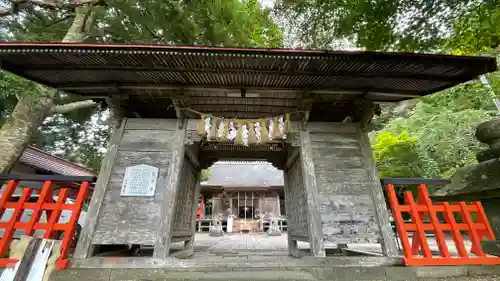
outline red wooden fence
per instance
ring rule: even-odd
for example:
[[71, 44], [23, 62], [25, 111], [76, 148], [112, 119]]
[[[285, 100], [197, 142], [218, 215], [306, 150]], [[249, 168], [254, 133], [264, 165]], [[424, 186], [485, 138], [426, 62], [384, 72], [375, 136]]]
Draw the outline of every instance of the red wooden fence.
[[[53, 185], [53, 181], [49, 180], [45, 180], [37, 201], [33, 203], [27, 202], [35, 189], [28, 187], [23, 188], [21, 195], [17, 201], [13, 202], [12, 197], [20, 180], [16, 179], [10, 179], [0, 198], [0, 219], [8, 208], [12, 215], [9, 221], [5, 222], [0, 222], [0, 229], [5, 230], [0, 240], [0, 267], [4, 267], [18, 261], [8, 259], [8, 255], [9, 247], [15, 237], [14, 236], [15, 230], [24, 230], [24, 235], [33, 236], [36, 230], [43, 230], [43, 238], [50, 239], [57, 239], [58, 234], [63, 233], [60, 256], [56, 263], [56, 267], [60, 269], [68, 267], [68, 254], [72, 245], [77, 222], [80, 215], [85, 200], [90, 190], [90, 182], [94, 178], [86, 177], [67, 177], [62, 180], [69, 182], [78, 180], [80, 184], [74, 204], [67, 204], [66, 200], [69, 194], [69, 188], [61, 188], [56, 200], [54, 203]], [[62, 210], [68, 210], [72, 212], [68, 223], [58, 223]], [[20, 221], [24, 210], [32, 210], [32, 216], [28, 222]], [[46, 214], [47, 221], [39, 221], [44, 211]]]
[[[419, 184], [417, 202], [410, 191], [404, 192], [404, 204], [399, 204], [395, 189], [394, 184], [386, 184], [387, 195], [395, 222], [397, 231], [402, 244], [405, 265], [412, 266], [441, 265], [487, 265], [500, 264], [500, 257], [486, 255], [481, 248], [480, 243], [483, 238], [494, 240], [494, 235], [483, 208], [480, 202], [474, 202], [468, 205], [464, 202], [454, 203], [443, 202], [439, 203], [432, 203], [426, 184]], [[433, 253], [430, 248], [428, 238], [425, 234], [426, 230], [434, 233], [436, 242], [439, 249], [439, 254]], [[446, 236], [451, 236], [456, 247], [458, 255], [451, 254], [446, 241]], [[472, 246], [470, 250], [467, 249], [462, 232], [466, 232]], [[411, 222], [404, 222], [402, 214], [406, 212], [411, 216]], [[457, 222], [454, 214], [459, 214], [463, 222]], [[445, 222], [441, 222], [438, 218], [439, 212], [443, 215]], [[472, 213], [477, 214], [473, 220]]]

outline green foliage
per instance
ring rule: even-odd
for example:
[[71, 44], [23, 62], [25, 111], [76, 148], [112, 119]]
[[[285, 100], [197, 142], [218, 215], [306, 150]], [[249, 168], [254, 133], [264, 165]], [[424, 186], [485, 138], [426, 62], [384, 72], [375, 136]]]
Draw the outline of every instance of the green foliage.
[[15, 99], [19, 96], [24, 98], [28, 100], [32, 100], [36, 99], [37, 95], [36, 93], [38, 88], [35, 82], [28, 81], [23, 78], [4, 71], [0, 71], [0, 99]]
[[485, 47], [492, 48], [499, 46], [499, 22], [500, 0], [487, 1], [439, 0], [430, 1], [422, 0], [413, 1], [401, 0], [325, 0], [321, 1], [299, 0], [277, 0], [275, 7], [275, 14], [294, 32], [299, 32], [298, 36], [305, 46], [327, 49], [338, 40], [346, 39], [355, 43], [359, 47], [371, 50], [426, 51], [439, 51], [450, 38], [456, 38], [449, 47], [455, 50], [457, 46], [478, 51]]
[[[358, 48], [373, 50], [447, 52], [459, 54], [494, 54], [492, 50], [500, 45], [500, 0], [484, 1], [441, 0], [431, 1], [379, 0], [366, 1], [362, 0], [325, 0], [321, 1], [299, 0], [277, 0], [274, 11], [288, 32], [296, 33], [300, 42], [296, 45], [314, 48], [330, 49], [339, 42], [354, 42]], [[377, 132], [372, 135], [374, 151], [381, 177], [449, 177], [458, 168], [476, 163], [475, 153], [483, 147], [474, 137], [475, 126], [497, 113], [493, 101], [494, 97], [478, 80], [422, 98], [417, 102], [382, 105], [382, 116], [375, 118]], [[500, 93], [500, 75], [496, 73], [487, 75], [493, 88]]]
[[452, 21], [453, 37], [452, 35], [446, 44], [447, 48], [452, 50], [458, 54], [470, 54], [483, 53], [500, 46], [500, 1], [496, 0], [485, 1], [480, 5], [468, 11], [460, 17], [458, 17]]
[[4, 123], [5, 119], [10, 113], [14, 108], [17, 102], [16, 95], [23, 91], [30, 92], [34, 89], [33, 85], [28, 83], [23, 79], [11, 74], [6, 72], [0, 71], [0, 126]]
[[200, 181], [203, 182], [209, 180], [209, 179], [211, 176], [211, 169], [207, 168], [209, 169], [203, 169], [201, 172], [201, 177]]
[[55, 115], [47, 118], [43, 125], [35, 136], [33, 141], [33, 145], [43, 150], [54, 153], [68, 160], [85, 166], [95, 172], [99, 172], [101, 160], [104, 155], [108, 137], [108, 130], [107, 126], [98, 124], [106, 119], [103, 111], [97, 108], [90, 118], [86, 119], [79, 119], [84, 115], [74, 117], [63, 115]]
[[233, 46], [256, 47], [277, 47], [282, 45], [282, 35], [276, 24], [272, 21], [268, 11], [262, 9], [258, 1], [254, 0], [199, 0], [195, 1], [187, 0], [182, 1], [172, 0], [163, 1], [153, 0], [108, 0], [109, 8], [98, 21], [102, 27], [98, 31], [97, 40], [116, 43], [155, 43], [191, 45]]
[[[366, 1], [352, 0], [330, 0], [320, 1], [298, 0], [282, 0], [277, 2], [275, 9], [276, 13], [289, 19], [288, 23], [292, 25], [294, 29], [300, 33], [300, 38], [308, 46], [319, 48], [327, 48], [333, 41], [341, 39], [350, 39], [360, 47], [372, 50], [379, 50], [396, 49], [403, 50], [418, 49], [435, 45], [440, 42], [442, 22], [433, 19], [449, 17], [452, 12], [461, 9], [463, 5], [462, 1], [451, 0], [425, 1], [383, 0]], [[449, 13], [442, 13], [448, 9]]]
[[[191, 45], [258, 47], [278, 47], [282, 45], [283, 36], [277, 25], [272, 20], [269, 11], [262, 8], [257, 0], [199, 0], [195, 1], [189, 0], [106, 0], [107, 7], [94, 7], [96, 18], [85, 41], [92, 42], [148, 44], [153, 43]], [[108, 127], [98, 125], [97, 120], [105, 121], [107, 114], [103, 109], [96, 107], [52, 116], [48, 118], [33, 139], [32, 145], [49, 152], [58, 154], [97, 171], [106, 146], [108, 135]], [[75, 15], [73, 10], [32, 8], [28, 7], [22, 13], [4, 17], [0, 22], [0, 38], [9, 41], [45, 41], [54, 42], [61, 41], [71, 25]], [[0, 72], [0, 124], [12, 111], [17, 101], [17, 96], [38, 98], [40, 88], [31, 82], [12, 75]], [[54, 100], [54, 104], [65, 104], [79, 100], [75, 95], [58, 92]]]
[[55, 11], [40, 9], [29, 9], [24, 13], [1, 18], [0, 27], [10, 32], [9, 41], [16, 41], [35, 42], [39, 41], [44, 42], [50, 42], [61, 41], [69, 28], [74, 17], [73, 12]]
[[406, 131], [404, 131], [398, 135], [394, 135], [390, 132], [381, 132], [376, 137], [376, 141], [372, 146], [374, 151], [374, 155], [381, 178], [398, 177], [423, 178], [435, 177], [436, 168], [435, 170], [436, 163], [428, 156], [426, 152], [420, 149], [417, 139], [408, 135]]
[[[93, 115], [95, 119], [98, 115], [103, 113], [99, 108], [87, 108], [61, 115], [57, 114], [46, 119], [43, 125], [33, 137], [32, 145], [45, 151], [61, 155], [69, 160], [83, 165], [95, 171], [99, 170], [101, 159], [103, 155], [103, 149], [106, 145], [107, 139], [107, 127], [95, 124], [90, 120]], [[26, 99], [35, 101], [40, 88], [35, 83], [5, 72], [0, 72], [0, 126], [4, 123], [5, 119], [10, 115], [17, 102], [17, 97], [21, 96]], [[57, 104], [65, 104], [78, 100], [75, 96], [62, 93], [58, 93], [54, 102]]]
[[[474, 138], [475, 127], [480, 123], [487, 120], [496, 114], [491, 93], [477, 81], [468, 84], [460, 85], [454, 88], [422, 98], [407, 117], [396, 117], [387, 122], [381, 131], [375, 133], [374, 138], [386, 140], [382, 143], [376, 142], [374, 146], [375, 154], [377, 158], [381, 176], [420, 177], [450, 177], [456, 169], [477, 163], [474, 154], [485, 147]], [[408, 136], [408, 138], [400, 137], [402, 144], [387, 137], [387, 136]], [[408, 167], [404, 168], [400, 167], [405, 160]], [[498, 79], [491, 79], [494, 84], [498, 84]], [[413, 154], [419, 156], [412, 159]], [[489, 78], [499, 78], [494, 75]], [[388, 147], [384, 147], [384, 143], [388, 144]]]

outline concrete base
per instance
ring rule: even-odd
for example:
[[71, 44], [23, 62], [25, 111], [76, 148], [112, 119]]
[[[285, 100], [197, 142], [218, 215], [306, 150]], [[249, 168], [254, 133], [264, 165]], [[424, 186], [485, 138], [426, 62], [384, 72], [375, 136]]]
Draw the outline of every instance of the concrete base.
[[267, 232], [268, 236], [281, 236], [282, 234], [282, 232], [278, 229], [274, 229], [276, 230], [270, 230]]
[[223, 230], [221, 226], [211, 226], [209, 229], [209, 236], [214, 237], [219, 237], [224, 236], [224, 234]]
[[500, 280], [500, 266], [477, 266], [407, 267], [390, 265], [402, 260], [376, 257], [336, 257], [318, 258], [306, 257], [298, 259], [278, 256], [263, 256], [256, 255], [245, 257], [209, 257], [180, 260], [171, 259], [160, 261], [147, 258], [141, 259], [93, 258], [93, 263], [75, 260], [72, 266], [81, 267], [56, 271], [51, 275], [50, 281], [84, 280], [91, 281], [129, 281], [133, 280], [150, 281], [211, 280], [209, 281], [230, 280], [246, 281], [261, 280], [271, 281], [284, 280], [343, 280], [355, 281], [360, 280], [391, 280], [395, 281], [410, 280], [438, 280], [446, 278], [463, 281], [468, 280]]
[[219, 237], [224, 236], [224, 232], [222, 231], [211, 230], [209, 233], [209, 236], [212, 237]]
[[76, 281], [82, 280], [91, 281], [129, 281], [133, 280], [152, 281], [208, 280], [213, 281], [227, 280], [248, 281], [279, 281], [288, 280], [292, 281], [313, 280], [355, 281], [360, 280], [390, 280], [394, 281], [413, 280], [448, 280], [470, 281], [474, 280], [489, 281], [500, 281], [500, 267], [494, 267], [369, 267], [331, 267], [323, 266], [319, 267], [279, 268], [273, 270], [258, 268], [237, 269], [225, 271], [215, 268], [207, 268], [202, 271], [188, 271], [182, 272], [163, 269], [142, 269], [138, 268], [132, 269], [71, 269], [55, 271], [50, 277], [50, 281], [65, 281], [69, 280]]

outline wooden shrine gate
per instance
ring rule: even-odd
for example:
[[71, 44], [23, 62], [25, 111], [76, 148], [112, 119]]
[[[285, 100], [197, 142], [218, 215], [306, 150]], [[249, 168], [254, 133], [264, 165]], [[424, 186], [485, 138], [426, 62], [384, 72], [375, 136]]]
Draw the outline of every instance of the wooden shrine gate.
[[[310, 243], [310, 255], [318, 257], [326, 256], [324, 241], [339, 243], [354, 243], [358, 241], [383, 242], [385, 256], [395, 256], [397, 250], [380, 184], [373, 169], [374, 164], [366, 135], [358, 124], [309, 122], [307, 130], [295, 128], [286, 141], [265, 146], [252, 146], [248, 147], [202, 143], [197, 132], [198, 120], [185, 120], [180, 125], [178, 120], [158, 119], [125, 118], [112, 139], [112, 149], [104, 163], [110, 163], [104, 169], [97, 183], [94, 198], [102, 198], [101, 203], [94, 200], [89, 208], [89, 221], [75, 254], [80, 259], [90, 257], [90, 251], [95, 245], [132, 244], [149, 245], [154, 248], [154, 257], [159, 258], [171, 255], [180, 257], [192, 254], [195, 229], [200, 170], [221, 159], [264, 159], [283, 170], [285, 175], [285, 206], [287, 210], [289, 248], [291, 256], [299, 256], [297, 241]], [[136, 165], [146, 165], [159, 168], [157, 187], [152, 197], [133, 197], [121, 196], [123, 190], [122, 181], [127, 169]], [[185, 241], [184, 251], [170, 252], [171, 243]]]
[[[76, 267], [104, 267], [105, 258], [94, 258], [100, 248], [127, 247], [149, 247], [152, 251], [151, 257], [139, 259], [148, 266], [169, 261], [170, 256], [184, 257], [193, 253], [193, 245], [200, 170], [221, 159], [265, 159], [285, 172], [286, 207], [289, 220], [289, 247], [291, 255], [297, 256], [296, 241], [307, 241], [310, 245], [309, 256], [325, 257], [327, 245], [372, 242], [382, 244], [383, 256], [377, 260], [393, 261], [397, 254], [396, 243], [367, 135], [369, 124], [374, 114], [380, 113], [379, 103], [395, 102], [421, 97], [456, 85], [497, 69], [495, 58], [434, 55], [361, 52], [329, 52], [305, 50], [214, 48], [193, 46], [70, 44], [34, 43], [5, 43], [0, 43], [1, 67], [15, 74], [63, 91], [107, 104], [117, 120], [108, 151], [102, 165], [87, 216], [87, 222], [81, 234], [73, 260]], [[263, 145], [219, 144], [203, 142], [199, 137], [200, 117], [209, 116], [224, 119], [257, 120], [273, 116], [290, 116], [295, 111], [286, 140]], [[184, 248], [176, 253], [171, 251], [172, 242], [185, 241]], [[129, 259], [112, 260], [115, 266], [121, 261], [126, 268], [131, 264]]]

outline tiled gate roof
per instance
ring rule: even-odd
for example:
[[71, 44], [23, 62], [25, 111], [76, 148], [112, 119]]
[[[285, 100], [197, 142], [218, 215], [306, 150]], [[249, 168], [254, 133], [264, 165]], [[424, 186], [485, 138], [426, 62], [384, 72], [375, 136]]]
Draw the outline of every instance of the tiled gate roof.
[[257, 162], [259, 161], [245, 162], [230, 161], [224, 162], [221, 161], [214, 164], [211, 168], [211, 175], [208, 181], [201, 183], [204, 185], [215, 185], [228, 187], [235, 186], [263, 187], [268, 186], [284, 186], [283, 172], [267, 162]]

